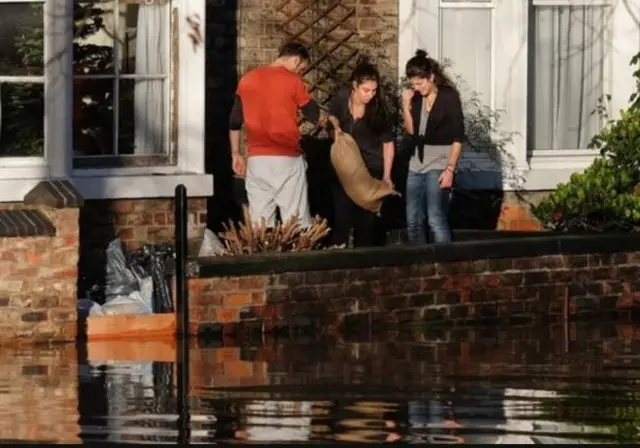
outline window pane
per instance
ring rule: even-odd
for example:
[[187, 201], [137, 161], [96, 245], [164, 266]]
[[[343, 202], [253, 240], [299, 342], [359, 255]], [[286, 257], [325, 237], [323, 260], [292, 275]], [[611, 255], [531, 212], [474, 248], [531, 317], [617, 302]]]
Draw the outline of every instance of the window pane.
[[0, 3], [0, 76], [43, 76], [44, 45], [43, 47], [44, 26], [43, 5], [39, 3]]
[[44, 84], [18, 83], [0, 83], [0, 157], [30, 157], [35, 156], [42, 157], [44, 153]]
[[75, 79], [73, 85], [74, 100], [73, 105], [73, 126], [74, 156], [82, 155], [89, 156], [114, 154], [114, 132], [113, 128], [114, 118], [113, 113], [114, 83], [113, 79]]
[[119, 71], [123, 73], [166, 74], [169, 66], [170, 6], [168, 0], [153, 0], [142, 2], [129, 2], [121, 0], [103, 0], [90, 2], [76, 1], [75, 6], [76, 23], [74, 41], [74, 65], [76, 74], [109, 74], [115, 71], [114, 60], [116, 60]]
[[121, 80], [119, 96], [119, 154], [149, 155], [166, 154], [166, 139], [168, 131], [167, 109], [165, 89], [165, 80]]
[[168, 2], [156, 0], [150, 3], [120, 4], [120, 23], [118, 29], [118, 52], [119, 68], [122, 73], [137, 74], [168, 74], [170, 59], [169, 50], [170, 23], [169, 19], [170, 11]]
[[[461, 77], [464, 82], [464, 86], [478, 93], [483, 102], [488, 105], [491, 97], [491, 42], [492, 38], [491, 31], [491, 9], [441, 9], [440, 32], [440, 51], [441, 59], [451, 61], [452, 65], [449, 71]], [[466, 89], [462, 87], [463, 96]]]
[[[128, 1], [124, 0], [104, 0], [99, 2], [76, 2], [76, 32], [74, 50], [75, 73], [83, 77], [76, 80], [74, 89], [75, 105], [77, 118], [74, 131], [76, 156], [115, 155], [167, 155], [167, 137], [169, 128], [168, 83], [171, 62], [170, 41], [171, 35], [170, 16], [171, 12], [169, 0]], [[110, 79], [91, 79], [105, 75]]]
[[530, 81], [530, 101], [532, 108], [530, 115], [530, 144], [533, 149], [577, 149], [586, 148], [590, 140], [600, 129], [602, 119], [592, 112], [597, 108], [599, 98], [605, 93], [603, 81], [607, 23], [608, 7], [587, 6], [534, 7], [529, 75]]
[[82, 74], [108, 74], [114, 72], [114, 40], [113, 27], [114, 17], [113, 13], [114, 7], [114, 2], [109, 0], [97, 1], [76, 1], [74, 3], [74, 31], [73, 64], [75, 73]]

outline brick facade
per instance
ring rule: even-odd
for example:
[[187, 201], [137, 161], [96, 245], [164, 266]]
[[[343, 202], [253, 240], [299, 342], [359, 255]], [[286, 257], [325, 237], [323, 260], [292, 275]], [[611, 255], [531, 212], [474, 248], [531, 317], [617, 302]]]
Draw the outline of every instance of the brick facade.
[[[263, 64], [272, 62], [277, 56], [279, 48], [287, 38], [278, 28], [289, 17], [299, 10], [302, 4], [311, 4], [315, 2], [292, 0], [283, 8], [278, 8], [285, 3], [281, 0], [238, 0], [230, 3], [236, 3], [238, 8], [238, 45], [240, 57], [238, 61], [239, 73], [244, 74], [249, 70]], [[358, 33], [347, 41], [358, 48], [365, 48], [371, 38], [388, 43], [384, 49], [379, 49], [381, 59], [389, 61], [388, 68], [395, 72], [398, 55], [398, 0], [344, 0], [340, 2], [342, 8], [355, 8], [355, 14], [344, 24]], [[327, 8], [332, 1], [321, 0], [318, 6]], [[313, 41], [313, 36], [305, 34], [302, 37], [304, 41]], [[308, 22], [314, 18], [309, 15], [304, 15], [303, 19]], [[335, 43], [329, 42], [327, 48]], [[339, 17], [337, 13], [331, 16]]]
[[[345, 251], [258, 257], [254, 261], [196, 260], [199, 277], [188, 280], [192, 332], [205, 331], [240, 333], [289, 331], [294, 327], [313, 327], [320, 332], [368, 331], [405, 324], [418, 323], [460, 325], [476, 322], [516, 322], [579, 316], [622, 316], [637, 311], [640, 303], [640, 251], [625, 251], [624, 246], [631, 247], [640, 241], [631, 237], [582, 237], [566, 240], [566, 251], [558, 253], [562, 237], [540, 237], [519, 240], [458, 243], [448, 247], [416, 248], [398, 247], [351, 252]], [[606, 251], [583, 252], [589, 248], [608, 247]]]

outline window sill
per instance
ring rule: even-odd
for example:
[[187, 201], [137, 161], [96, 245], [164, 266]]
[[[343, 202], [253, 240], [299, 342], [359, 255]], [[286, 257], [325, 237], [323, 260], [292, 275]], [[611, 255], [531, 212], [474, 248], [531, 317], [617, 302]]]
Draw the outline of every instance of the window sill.
[[[213, 176], [209, 174], [202, 174], [187, 173], [183, 174], [159, 175], [129, 175], [97, 176], [85, 177], [75, 176], [71, 179], [73, 183], [85, 199], [136, 199], [173, 197], [176, 185], [182, 184], [186, 186], [189, 197], [208, 197], [213, 195]], [[42, 179], [38, 178], [30, 179], [0, 179], [0, 202], [21, 202], [26, 194]]]
[[568, 182], [572, 173], [581, 172], [593, 163], [594, 159], [599, 156], [599, 150], [586, 149], [584, 150], [566, 150], [544, 151], [533, 151], [529, 153], [529, 169], [523, 185], [523, 189], [529, 191], [543, 191], [554, 190], [558, 184]]
[[568, 151], [538, 151], [531, 153], [527, 166], [509, 173], [496, 170], [476, 171], [462, 171], [458, 176], [457, 182], [461, 189], [488, 189], [493, 190], [502, 189], [506, 191], [547, 191], [554, 190], [558, 184], [568, 182], [572, 173], [581, 172], [590, 165], [599, 154], [598, 151], [586, 150], [580, 150]]

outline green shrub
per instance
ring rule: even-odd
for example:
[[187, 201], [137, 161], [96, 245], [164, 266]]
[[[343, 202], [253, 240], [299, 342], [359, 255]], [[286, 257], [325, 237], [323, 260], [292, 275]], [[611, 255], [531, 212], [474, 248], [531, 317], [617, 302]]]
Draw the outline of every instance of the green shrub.
[[[640, 198], [637, 187], [640, 183], [640, 68], [633, 73], [636, 80], [637, 91], [631, 96], [628, 109], [621, 112], [620, 119], [610, 120], [600, 133], [591, 140], [590, 148], [600, 149], [600, 156], [582, 173], [574, 173], [567, 183], [562, 184], [537, 206], [532, 207], [532, 211], [545, 227], [555, 230], [590, 231], [640, 231]], [[640, 61], [640, 53], [631, 60], [631, 66], [638, 66]]]

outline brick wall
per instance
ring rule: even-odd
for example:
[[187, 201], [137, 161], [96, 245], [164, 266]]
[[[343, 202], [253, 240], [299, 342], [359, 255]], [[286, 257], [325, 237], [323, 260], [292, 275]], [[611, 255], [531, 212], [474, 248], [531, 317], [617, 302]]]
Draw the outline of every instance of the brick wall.
[[[301, 268], [294, 255], [287, 260], [286, 266], [298, 266], [297, 272], [286, 272], [263, 275], [240, 275], [206, 278], [208, 274], [201, 271], [200, 277], [189, 279], [192, 332], [203, 331], [247, 332], [260, 331], [290, 331], [292, 327], [315, 327], [320, 331], [364, 331], [409, 323], [448, 324], [462, 324], [481, 321], [530, 321], [545, 318], [561, 318], [566, 315], [583, 317], [626, 314], [637, 311], [640, 300], [640, 252], [519, 257], [448, 262], [401, 263], [402, 258], [412, 256], [405, 251], [414, 250], [417, 254], [420, 249], [387, 248], [368, 255], [370, 259], [386, 257], [387, 267], [347, 267], [348, 261], [338, 253], [323, 253], [307, 258], [309, 269]], [[467, 246], [477, 256], [479, 251], [500, 251], [495, 242], [457, 243], [458, 247]], [[514, 253], [518, 252], [519, 241], [504, 242], [502, 247]], [[247, 274], [259, 274], [259, 268], [247, 265], [243, 268]], [[262, 257], [262, 269], [274, 271], [267, 258]], [[533, 251], [537, 242], [546, 236], [527, 241]], [[457, 258], [455, 246], [450, 246], [448, 257]], [[360, 252], [360, 266], [366, 263], [366, 252]], [[210, 272], [222, 273], [219, 263]], [[331, 264], [345, 268], [331, 269]], [[318, 267], [312, 268], [314, 258]]]
[[[287, 20], [287, 16], [276, 9], [284, 2], [280, 0], [238, 0], [239, 52], [242, 55], [239, 60], [239, 73], [242, 74], [259, 65], [272, 62], [277, 56], [279, 47], [284, 43], [286, 36], [278, 30], [278, 26]], [[390, 43], [382, 49], [378, 49], [385, 60], [389, 61], [390, 71], [395, 69], [398, 55], [397, 42], [398, 4], [397, 0], [342, 0], [341, 5], [347, 8], [355, 8], [355, 13], [347, 22], [347, 26], [357, 31], [357, 35], [347, 42], [362, 49], [372, 37]], [[293, 0], [281, 11], [287, 11], [289, 16], [300, 9], [300, 5], [310, 3], [306, 1]], [[303, 39], [311, 41], [312, 37], [304, 33]], [[328, 6], [329, 2], [322, 1], [318, 3]], [[303, 19], [307, 20], [310, 16], [304, 15]], [[339, 13], [334, 15], [339, 18]]]
[[[55, 228], [55, 236], [0, 237], [0, 331], [2, 335], [0, 344], [6, 344], [20, 338], [26, 341], [37, 342], [52, 340], [75, 340], [76, 330], [77, 280], [78, 266], [78, 220], [79, 212], [77, 208], [66, 208], [56, 209], [42, 206], [38, 208], [51, 222]], [[0, 209], [13, 210], [32, 208], [19, 204], [0, 204]]]
[[0, 421], [0, 440], [20, 440], [33, 443], [80, 443], [79, 435], [78, 394], [78, 375], [76, 365], [76, 347], [72, 344], [50, 348], [12, 350], [8, 349], [0, 349], [0, 378], [2, 378], [3, 390], [0, 396], [0, 407], [3, 411]]
[[[132, 251], [146, 244], [169, 243], [174, 242], [174, 222], [173, 199], [143, 199], [97, 200], [86, 201], [80, 212], [80, 239], [81, 243], [79, 291], [81, 295], [95, 284], [102, 284], [104, 280], [104, 272], [106, 260], [104, 251], [109, 243], [117, 237], [122, 240], [127, 250]], [[189, 215], [189, 238], [196, 240], [201, 239], [206, 225], [206, 200], [195, 198], [188, 201]]]

